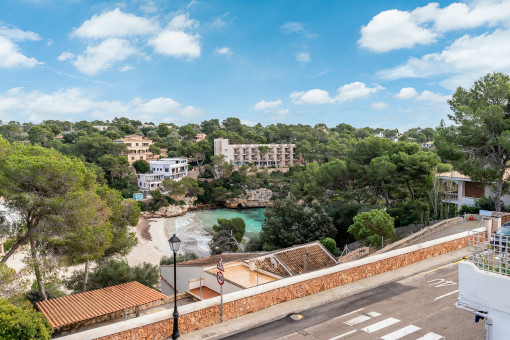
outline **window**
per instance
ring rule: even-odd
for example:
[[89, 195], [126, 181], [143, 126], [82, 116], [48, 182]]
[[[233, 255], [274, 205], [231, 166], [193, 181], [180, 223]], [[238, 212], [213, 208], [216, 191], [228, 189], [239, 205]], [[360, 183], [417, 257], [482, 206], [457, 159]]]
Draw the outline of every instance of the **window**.
[[136, 158], [133, 156], [130, 158], [133, 160]]

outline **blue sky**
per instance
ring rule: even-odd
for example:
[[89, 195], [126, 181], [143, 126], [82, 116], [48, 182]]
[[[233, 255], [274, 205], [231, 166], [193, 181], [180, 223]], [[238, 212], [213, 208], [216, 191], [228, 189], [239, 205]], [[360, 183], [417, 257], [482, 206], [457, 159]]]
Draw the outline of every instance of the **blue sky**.
[[18, 0], [0, 2], [0, 120], [10, 120], [39, 122], [45, 119], [76, 120], [104, 120], [123, 115], [144, 122], [173, 122], [179, 125], [214, 118], [238, 117], [247, 124], [298, 123], [308, 124], [325, 123], [330, 127], [345, 122], [360, 128], [364, 126], [406, 129], [413, 127], [436, 127], [449, 111], [446, 101], [458, 85], [466, 87], [487, 72], [510, 72], [510, 1], [486, 0], [461, 2], [393, 1], [196, 1], [133, 0], [129, 1]]

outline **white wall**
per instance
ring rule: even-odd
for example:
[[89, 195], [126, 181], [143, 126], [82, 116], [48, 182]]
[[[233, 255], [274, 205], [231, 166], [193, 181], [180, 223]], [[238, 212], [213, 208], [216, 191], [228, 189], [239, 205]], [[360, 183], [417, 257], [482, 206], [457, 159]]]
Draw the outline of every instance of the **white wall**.
[[[176, 269], [177, 273], [177, 290], [179, 294], [188, 290], [189, 284], [189, 280], [193, 279], [198, 278], [203, 275], [203, 271], [202, 267], [192, 266], [194, 267], [179, 266], [178, 265]], [[174, 270], [173, 265], [163, 265], [160, 267], [161, 275], [169, 284], [173, 285], [174, 281]], [[169, 294], [161, 292], [166, 295], [174, 294], [172, 290]]]
[[510, 286], [510, 277], [480, 270], [471, 262], [464, 261], [459, 264], [459, 302], [472, 308], [479, 311], [486, 311], [488, 316], [492, 321], [492, 332], [493, 340], [508, 339], [510, 320], [510, 299], [508, 298]]
[[[214, 292], [220, 293], [220, 286], [218, 282], [217, 283], [217, 279], [216, 275], [213, 275], [207, 272], [204, 272], [204, 278], [205, 286], [206, 286], [210, 289], [216, 291]], [[223, 285], [223, 294], [227, 294], [238, 291], [243, 290], [243, 289], [226, 281], [225, 281]]]

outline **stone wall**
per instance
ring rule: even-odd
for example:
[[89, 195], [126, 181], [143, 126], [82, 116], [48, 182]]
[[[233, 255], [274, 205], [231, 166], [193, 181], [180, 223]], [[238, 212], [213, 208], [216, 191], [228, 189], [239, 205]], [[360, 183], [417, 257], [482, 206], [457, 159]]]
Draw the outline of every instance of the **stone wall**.
[[[467, 232], [460, 235], [452, 235], [439, 240], [429, 241], [422, 245], [411, 246], [406, 249], [401, 249], [318, 271], [280, 280], [224, 296], [224, 321], [261, 310], [277, 304], [316, 293], [342, 285], [399, 268], [423, 260], [444, 254], [468, 246]], [[116, 333], [96, 338], [104, 340], [139, 339], [163, 339], [171, 336], [173, 324], [172, 318], [166, 318], [155, 322], [143, 324], [141, 319], [138, 325], [132, 325], [133, 328], [124, 330]], [[179, 329], [181, 333], [186, 333], [219, 323], [219, 304], [211, 299], [199, 303], [202, 308], [184, 312], [179, 318]]]

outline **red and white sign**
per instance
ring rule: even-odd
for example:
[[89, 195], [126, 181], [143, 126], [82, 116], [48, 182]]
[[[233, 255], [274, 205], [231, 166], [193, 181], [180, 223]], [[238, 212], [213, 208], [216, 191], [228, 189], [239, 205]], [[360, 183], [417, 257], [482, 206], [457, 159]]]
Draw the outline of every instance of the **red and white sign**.
[[217, 274], [217, 280], [220, 285], [223, 285], [224, 283], [224, 277], [222, 272], [220, 271], [218, 271]]
[[223, 272], [224, 270], [222, 259], [221, 256], [218, 261], [217, 268], [219, 270]]

